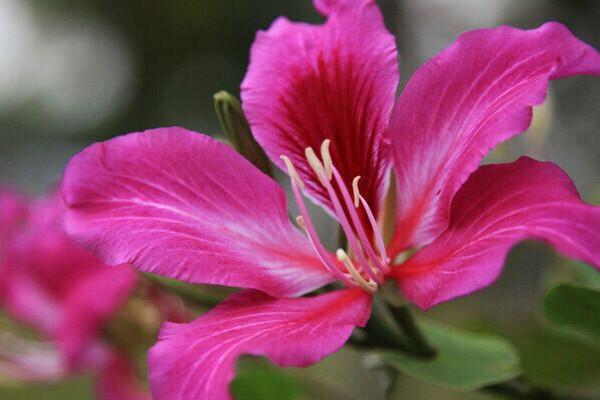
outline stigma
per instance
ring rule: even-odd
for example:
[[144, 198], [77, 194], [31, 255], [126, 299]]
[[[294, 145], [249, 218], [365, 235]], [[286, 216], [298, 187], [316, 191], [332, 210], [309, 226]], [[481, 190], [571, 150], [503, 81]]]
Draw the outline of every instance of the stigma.
[[[385, 274], [389, 272], [389, 260], [386, 253], [384, 242], [373, 212], [364, 198], [360, 193], [359, 184], [360, 176], [356, 176], [352, 182], [352, 196], [340, 174], [333, 164], [329, 148], [331, 140], [327, 139], [320, 145], [320, 159], [312, 147], [305, 148], [306, 160], [330, 199], [334, 215], [340, 224], [348, 242], [348, 250], [337, 249], [334, 258], [321, 242], [317, 234], [303, 199], [303, 193], [306, 187], [296, 170], [290, 158], [284, 155], [280, 156], [287, 168], [291, 181], [293, 193], [301, 213], [296, 219], [297, 224], [306, 234], [314, 250], [325, 267], [338, 279], [350, 287], [359, 287], [370, 293], [376, 292], [384, 280]], [[371, 229], [371, 237], [367, 233], [357, 211], [362, 205]]]

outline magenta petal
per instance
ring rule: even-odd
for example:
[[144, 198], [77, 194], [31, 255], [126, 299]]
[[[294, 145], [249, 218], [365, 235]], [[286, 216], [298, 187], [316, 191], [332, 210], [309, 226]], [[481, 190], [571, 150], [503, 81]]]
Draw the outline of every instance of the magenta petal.
[[127, 135], [93, 145], [74, 157], [67, 167], [63, 181], [63, 194], [69, 209], [64, 227], [74, 238], [96, 252], [109, 264], [131, 264], [138, 269], [190, 282], [219, 284], [259, 289], [276, 296], [294, 296], [319, 287], [333, 279], [313, 253], [309, 243], [288, 220], [285, 192], [274, 182], [228, 146], [209, 137], [179, 128], [165, 128]]
[[394, 38], [385, 28], [381, 14], [375, 2], [371, 0], [316, 0], [315, 5], [327, 18], [325, 25], [313, 25], [291, 22], [284, 18], [277, 19], [268, 31], [259, 31], [251, 50], [251, 59], [247, 74], [242, 84], [242, 97], [244, 111], [249, 120], [254, 135], [275, 164], [286, 170], [279, 156], [286, 155], [295, 163], [303, 180], [307, 181], [309, 193], [331, 210], [331, 204], [325, 189], [320, 185], [305, 159], [304, 150], [310, 146], [317, 151], [325, 139], [330, 139], [333, 162], [349, 187], [354, 176], [362, 175], [361, 190], [370, 205], [376, 208], [383, 190], [385, 173], [389, 165], [388, 145], [383, 136], [392, 106], [399, 77], [397, 55]]
[[11, 317], [24, 323], [32, 326], [39, 330], [42, 334], [51, 336], [55, 334], [60, 316], [61, 311], [59, 301], [51, 295], [41, 283], [37, 282], [35, 278], [29, 275], [27, 271], [23, 271], [23, 266], [17, 264], [11, 259], [5, 259], [0, 266], [0, 304], [4, 311], [8, 313]]
[[131, 292], [137, 282], [137, 274], [125, 265], [112, 268], [107, 267], [91, 271], [88, 275], [73, 287], [64, 301], [60, 324], [58, 328], [58, 344], [70, 368], [77, 368], [85, 359], [84, 351], [96, 340], [101, 336], [101, 330], [106, 322], [115, 314]]
[[482, 166], [475, 172], [458, 192], [453, 202], [449, 227], [443, 234], [405, 263], [395, 269], [402, 290], [408, 298], [422, 308], [427, 308], [444, 301], [473, 292], [492, 283], [499, 275], [508, 251], [519, 241], [530, 238], [546, 241], [563, 254], [587, 262], [600, 269], [600, 207], [592, 206], [582, 202], [572, 181], [558, 166], [547, 162], [539, 162], [523, 156], [515, 163]]
[[394, 162], [399, 181], [398, 212], [398, 233], [392, 246], [397, 251], [410, 244], [422, 245], [431, 241], [447, 227], [452, 198], [461, 185], [476, 168], [487, 152], [500, 142], [526, 130], [530, 126], [533, 106], [542, 103], [546, 95], [548, 80], [561, 78], [577, 74], [600, 74], [600, 55], [591, 47], [575, 38], [565, 27], [558, 23], [548, 23], [537, 29], [526, 31], [505, 26], [495, 29], [477, 30], [463, 34], [449, 47], [419, 69], [410, 81], [395, 106], [390, 126], [394, 148]]
[[234, 377], [235, 360], [242, 354], [266, 356], [280, 366], [301, 367], [310, 365], [341, 348], [351, 334], [355, 326], [365, 326], [370, 313], [370, 296], [360, 289], [346, 289], [315, 297], [292, 299], [276, 299], [257, 291], [250, 290], [234, 294], [214, 309], [189, 324], [165, 323], [160, 333], [158, 343], [150, 350], [148, 358], [150, 383], [154, 397], [163, 400], [180, 400], [193, 398], [199, 400], [219, 400], [232, 399], [227, 387]]

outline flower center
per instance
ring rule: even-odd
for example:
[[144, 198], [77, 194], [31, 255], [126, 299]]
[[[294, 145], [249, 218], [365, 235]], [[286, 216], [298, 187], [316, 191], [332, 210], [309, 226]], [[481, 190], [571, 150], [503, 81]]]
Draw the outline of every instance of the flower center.
[[[306, 159], [330, 198], [334, 213], [342, 228], [348, 241], [350, 255], [341, 248], [336, 251], [337, 262], [325, 248], [319, 238], [307, 210], [302, 196], [305, 186], [289, 157], [281, 156], [288, 170], [294, 195], [299, 207], [301, 215], [296, 218], [297, 223], [307, 235], [314, 249], [325, 267], [337, 278], [350, 287], [360, 287], [373, 294], [384, 281], [384, 276], [389, 270], [389, 260], [386, 253], [384, 242], [373, 212], [360, 192], [358, 186], [360, 176], [355, 177], [352, 182], [353, 200], [340, 174], [333, 164], [329, 150], [330, 140], [326, 139], [320, 147], [321, 159], [318, 158], [314, 150], [310, 147], [305, 149]], [[377, 254], [364, 228], [357, 211], [361, 204], [365, 212], [373, 233], [373, 239], [378, 251]], [[337, 193], [334, 184], [338, 187]]]

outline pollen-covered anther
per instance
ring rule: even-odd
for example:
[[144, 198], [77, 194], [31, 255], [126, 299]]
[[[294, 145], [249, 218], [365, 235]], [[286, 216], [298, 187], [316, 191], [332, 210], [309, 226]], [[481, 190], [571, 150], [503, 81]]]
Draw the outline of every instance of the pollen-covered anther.
[[306, 223], [303, 216], [299, 215], [295, 218], [295, 219], [298, 226], [306, 233], [307, 233], [307, 228]]
[[348, 256], [346, 252], [342, 249], [338, 249], [336, 252], [336, 256], [339, 261], [342, 262], [352, 277], [354, 282], [369, 293], [375, 293], [378, 289], [377, 283], [370, 279], [366, 280], [355, 267], [352, 261]]
[[358, 181], [359, 181], [361, 177], [357, 176], [353, 179], [352, 184], [354, 199], [354, 204], [356, 208], [358, 208], [360, 204], [360, 194], [358, 186]]
[[304, 189], [304, 184], [296, 170], [294, 166], [289, 157], [285, 156], [286, 155], [281, 155], [280, 157], [284, 162], [288, 171], [289, 176], [294, 179], [297, 185], [300, 189]]
[[331, 140], [327, 139], [322, 142], [321, 147], [321, 157], [323, 161], [324, 170], [327, 177], [330, 181], [331, 181], [333, 173], [332, 168], [333, 163], [329, 149], [330, 143], [330, 141]]
[[323, 186], [328, 178], [326, 175], [325, 168], [323, 164], [319, 159], [316, 154], [312, 147], [307, 147], [305, 150], [305, 156], [310, 166]]

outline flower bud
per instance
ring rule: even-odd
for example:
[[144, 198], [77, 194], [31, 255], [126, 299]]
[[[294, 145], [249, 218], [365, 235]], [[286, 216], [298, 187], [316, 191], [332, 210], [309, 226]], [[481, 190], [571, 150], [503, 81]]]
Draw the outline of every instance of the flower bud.
[[215, 105], [215, 111], [220, 123], [222, 129], [233, 147], [254, 165], [269, 176], [274, 176], [269, 159], [263, 150], [253, 137], [248, 123], [243, 113], [240, 102], [236, 97], [225, 91], [219, 91], [214, 95]]

